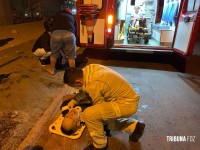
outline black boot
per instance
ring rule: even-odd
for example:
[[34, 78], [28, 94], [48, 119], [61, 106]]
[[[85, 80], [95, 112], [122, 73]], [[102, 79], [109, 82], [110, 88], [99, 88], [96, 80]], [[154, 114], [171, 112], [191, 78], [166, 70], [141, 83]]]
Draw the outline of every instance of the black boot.
[[107, 150], [108, 146], [108, 145], [107, 143], [106, 147], [102, 148], [96, 148], [92, 145], [94, 144], [91, 144], [84, 149], [85, 150]]
[[138, 142], [139, 139], [142, 135], [144, 131], [145, 126], [144, 122], [142, 122], [138, 121], [138, 122], [135, 129], [131, 135], [129, 137], [130, 140], [134, 142]]

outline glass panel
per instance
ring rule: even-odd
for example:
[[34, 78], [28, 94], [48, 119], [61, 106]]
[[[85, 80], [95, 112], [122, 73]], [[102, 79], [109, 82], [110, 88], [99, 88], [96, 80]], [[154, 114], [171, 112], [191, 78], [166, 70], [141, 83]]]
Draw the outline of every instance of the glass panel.
[[13, 24], [23, 23], [26, 22], [30, 22], [40, 20], [42, 20], [44, 16], [44, 13], [43, 0], [10, 0], [11, 7], [13, 18]]
[[188, 0], [188, 4], [187, 11], [193, 11], [194, 9], [195, 0]]

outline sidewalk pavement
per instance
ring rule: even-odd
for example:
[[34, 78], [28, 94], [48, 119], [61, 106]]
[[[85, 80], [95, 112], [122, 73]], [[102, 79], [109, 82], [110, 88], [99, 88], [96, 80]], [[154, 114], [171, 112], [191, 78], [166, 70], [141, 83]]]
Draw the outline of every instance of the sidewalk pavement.
[[5, 26], [0, 26], [1, 35], [0, 36], [0, 40], [10, 38], [15, 38], [11, 41], [10, 41], [6, 44], [0, 47], [0, 51], [25, 43], [29, 41], [37, 39], [40, 35], [44, 32], [43, 21], [38, 21], [36, 22], [32, 22], [28, 23], [20, 24]]
[[64, 85], [62, 81], [63, 75], [63, 71], [60, 71], [54, 76], [49, 75], [46, 71], [46, 67], [39, 66], [38, 58], [34, 57], [31, 50], [35, 40], [43, 33], [43, 21], [39, 22], [36, 22], [18, 25], [14, 26], [0, 27], [1, 33], [0, 39], [10, 38], [14, 38], [13, 40], [4, 45], [0, 47], [0, 68], [1, 66], [0, 74], [11, 73], [8, 78], [3, 80], [0, 85], [0, 98], [0, 113], [8, 112], [17, 112], [17, 116], [13, 119], [20, 123], [13, 129], [13, 134], [10, 135], [9, 140], [6, 140], [4, 144], [2, 149], [16, 149], [16, 145], [20, 147], [17, 149], [22, 149], [29, 145], [31, 145], [36, 142], [51, 117], [52, 117], [59, 107], [62, 101], [62, 96], [73, 91], [70, 87]]
[[28, 135], [27, 136], [17, 148], [16, 150], [28, 150], [29, 147], [34, 147], [37, 142], [37, 141], [44, 132], [44, 131], [49, 123], [49, 121], [53, 118], [55, 114], [59, 109], [62, 102], [63, 96], [67, 94], [72, 94], [74, 92], [72, 88], [71, 88], [66, 85], [64, 85], [62, 89], [56, 96], [53, 100], [51, 104], [46, 110], [43, 114], [39, 119], [32, 129], [30, 131]]

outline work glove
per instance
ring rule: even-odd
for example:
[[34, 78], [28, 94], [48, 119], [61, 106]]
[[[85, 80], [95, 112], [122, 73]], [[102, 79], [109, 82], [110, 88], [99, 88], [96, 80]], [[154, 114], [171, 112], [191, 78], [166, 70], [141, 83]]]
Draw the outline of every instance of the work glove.
[[68, 105], [69, 110], [73, 108], [78, 102], [72, 99], [68, 104], [67, 107]]
[[74, 98], [75, 94], [70, 94], [63, 96], [63, 101], [69, 101]]
[[75, 94], [69, 94], [64, 96], [63, 97], [63, 101], [60, 107], [60, 109], [61, 111], [63, 107], [68, 105], [69, 102], [74, 98]]
[[60, 107], [60, 111], [61, 109], [62, 111], [63, 107], [67, 106], [70, 101], [71, 100], [67, 100], [63, 101]]

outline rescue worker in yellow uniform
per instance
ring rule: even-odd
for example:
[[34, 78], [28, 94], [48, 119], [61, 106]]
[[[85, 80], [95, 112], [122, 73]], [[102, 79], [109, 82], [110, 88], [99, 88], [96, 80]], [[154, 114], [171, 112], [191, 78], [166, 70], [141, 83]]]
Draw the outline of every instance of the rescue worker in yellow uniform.
[[[65, 71], [64, 76], [64, 82], [69, 86], [77, 88], [82, 92], [76, 94], [74, 98], [68, 103], [68, 107], [71, 109], [83, 99], [86, 97], [91, 97], [92, 106], [86, 108], [83, 113], [83, 118], [94, 143], [85, 148], [85, 150], [102, 150], [107, 149], [108, 146], [107, 137], [104, 130], [104, 125], [107, 125], [110, 130], [119, 131], [124, 131], [130, 133], [129, 139], [134, 142], [137, 142], [140, 137], [142, 136], [145, 126], [144, 122], [136, 120], [130, 117], [136, 113], [140, 97], [134, 90], [127, 80], [115, 71], [107, 67], [97, 64], [90, 64], [82, 69], [78, 68], [70, 68]], [[78, 122], [73, 118], [80, 116], [77, 114], [67, 119]]]

